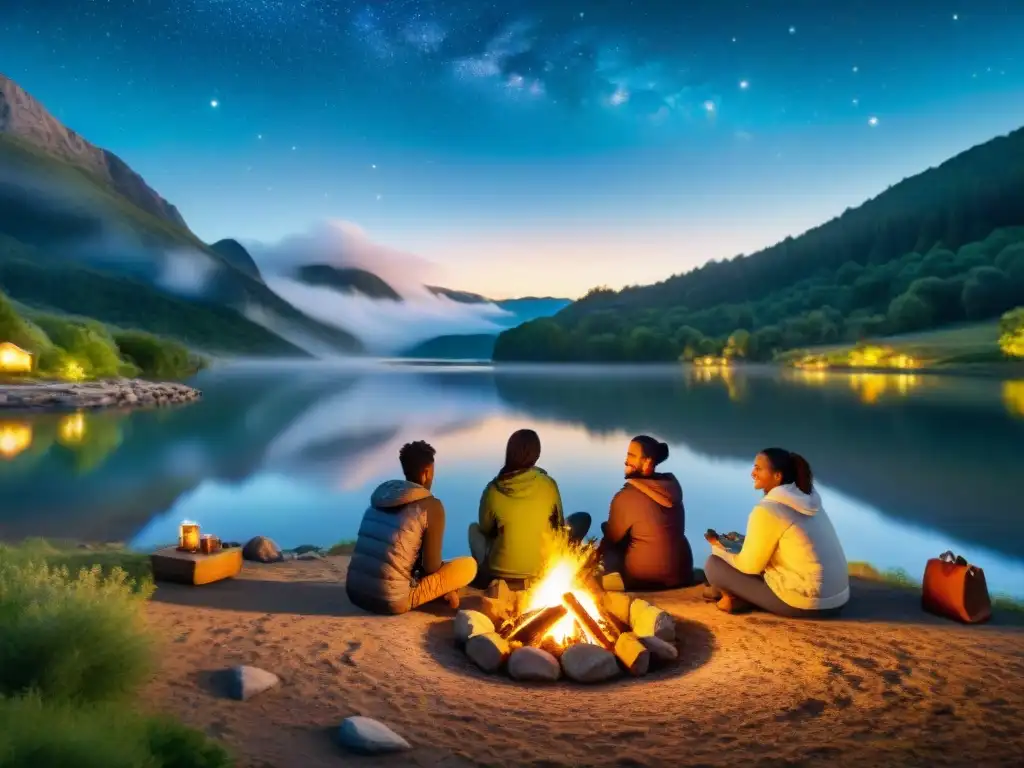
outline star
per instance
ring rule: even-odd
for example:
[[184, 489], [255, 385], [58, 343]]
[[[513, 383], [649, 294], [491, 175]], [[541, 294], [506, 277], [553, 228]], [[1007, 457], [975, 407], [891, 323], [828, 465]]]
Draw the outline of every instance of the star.
[[788, 30], [788, 31], [790, 35], [794, 35], [796, 32], [796, 27], [794, 26], [790, 26]]
[[856, 66], [856, 65], [852, 67], [852, 72], [854, 73], [858, 73], [859, 71], [859, 66]]
[[715, 111], [715, 106], [714, 101], [708, 100], [704, 102], [703, 106], [706, 111], [710, 113]]
[[749, 81], [745, 80], [741, 80], [739, 83], [739, 88], [745, 90], [749, 88]]
[[376, 169], [377, 167], [377, 165], [375, 164], [371, 164], [371, 169]]
[[954, 13], [952, 17], [953, 20], [956, 21], [959, 19], [959, 15], [956, 13]]
[[380, 193], [376, 194], [376, 200], [378, 201], [382, 200], [382, 194], [378, 194]]
[[738, 42], [736, 37], [732, 37], [731, 40], [734, 43]]
[[853, 98], [852, 100], [852, 104], [855, 106], [859, 105], [859, 99], [857, 98]]
[[874, 127], [878, 125], [878, 118], [875, 116], [871, 116], [868, 120], [868, 122], [869, 126]]
[[292, 152], [293, 151], [297, 150], [297, 147], [293, 145], [291, 148]]
[[263, 138], [263, 134], [257, 134], [257, 138], [258, 140], [262, 140]]
[[219, 101], [216, 99], [214, 99], [210, 101], [210, 106], [215, 109], [219, 107]]

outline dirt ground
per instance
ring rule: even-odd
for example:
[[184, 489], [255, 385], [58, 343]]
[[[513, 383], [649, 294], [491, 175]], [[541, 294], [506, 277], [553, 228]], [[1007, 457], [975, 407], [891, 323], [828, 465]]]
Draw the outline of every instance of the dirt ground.
[[[591, 688], [565, 682], [529, 686], [477, 671], [454, 645], [448, 607], [396, 617], [370, 616], [350, 604], [344, 592], [345, 558], [246, 566], [239, 579], [197, 588], [162, 584], [147, 611], [166, 644], [162, 669], [149, 688], [150, 703], [225, 741], [249, 768], [315, 768], [350, 764], [373, 766], [662, 766], [693, 765], [1024, 766], [1024, 616], [1007, 613], [986, 626], [965, 627], [923, 614], [916, 594], [856, 581], [844, 618], [826, 622], [800, 622], [759, 614], [729, 616], [701, 600], [699, 587], [645, 596], [678, 617], [681, 655], [676, 667]], [[389, 757], [350, 756], [332, 740], [341, 719], [356, 713], [383, 721], [413, 745], [412, 751]], [[211, 683], [212, 672], [237, 664], [251, 664], [279, 674], [282, 684], [243, 703], [222, 698]]]

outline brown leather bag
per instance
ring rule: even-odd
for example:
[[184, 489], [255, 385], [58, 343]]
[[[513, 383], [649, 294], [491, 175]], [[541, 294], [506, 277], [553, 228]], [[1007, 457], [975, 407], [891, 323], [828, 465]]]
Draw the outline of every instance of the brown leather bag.
[[991, 618], [991, 603], [983, 570], [968, 563], [964, 558], [954, 556], [952, 552], [946, 552], [938, 558], [930, 559], [927, 563], [924, 576], [922, 592], [922, 606], [925, 611], [968, 624], [983, 623]]

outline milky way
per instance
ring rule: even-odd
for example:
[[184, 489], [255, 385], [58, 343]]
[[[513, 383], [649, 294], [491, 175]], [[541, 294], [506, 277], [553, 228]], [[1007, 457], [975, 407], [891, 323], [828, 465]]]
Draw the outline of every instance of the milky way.
[[[703, 0], [609, 0], [586, 2], [463, 0], [51, 0], [17, 4], [0, 18], [0, 42], [5, 70], [78, 131], [122, 153], [174, 202], [203, 236], [277, 237], [307, 227], [310, 218], [351, 217], [388, 240], [483, 273], [482, 260], [548, 263], [587, 255], [604, 260], [610, 283], [632, 281], [638, 268], [652, 278], [710, 257], [726, 257], [810, 226], [911, 173], [1024, 121], [1024, 76], [1018, 42], [1024, 38], [1024, 3], [1008, 0], [847, 0], [843, 2]], [[643, 259], [621, 260], [622, 249], [643, 253]]]

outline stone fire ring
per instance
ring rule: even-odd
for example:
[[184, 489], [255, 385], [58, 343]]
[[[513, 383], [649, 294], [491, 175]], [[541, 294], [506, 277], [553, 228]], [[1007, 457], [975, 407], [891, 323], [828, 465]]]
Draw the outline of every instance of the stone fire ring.
[[563, 676], [578, 683], [597, 683], [609, 681], [622, 675], [643, 676], [653, 667], [672, 663], [678, 659], [675, 620], [668, 613], [641, 599], [635, 599], [623, 592], [607, 592], [596, 598], [604, 611], [618, 622], [623, 629], [616, 639], [612, 650], [598, 644], [576, 643], [561, 649], [548, 641], [523, 645], [510, 642], [497, 630], [510, 616], [520, 614], [526, 593], [501, 590], [488, 596], [467, 598], [454, 620], [455, 641], [479, 669], [494, 674], [504, 669], [511, 678], [524, 682], [555, 682]]

